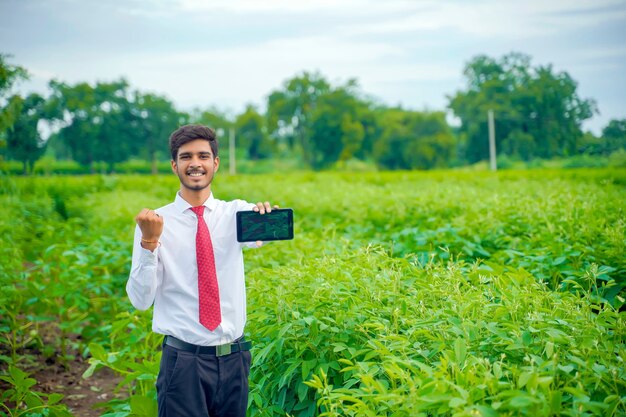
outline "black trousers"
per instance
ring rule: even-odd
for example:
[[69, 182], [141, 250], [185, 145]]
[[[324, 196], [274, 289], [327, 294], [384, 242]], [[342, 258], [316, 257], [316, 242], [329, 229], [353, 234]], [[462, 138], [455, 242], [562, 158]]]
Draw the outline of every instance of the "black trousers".
[[198, 354], [180, 350], [164, 344], [157, 383], [158, 417], [245, 417], [248, 403], [248, 380], [251, 361], [251, 355], [249, 351], [238, 352], [223, 356], [218, 356], [207, 354]]

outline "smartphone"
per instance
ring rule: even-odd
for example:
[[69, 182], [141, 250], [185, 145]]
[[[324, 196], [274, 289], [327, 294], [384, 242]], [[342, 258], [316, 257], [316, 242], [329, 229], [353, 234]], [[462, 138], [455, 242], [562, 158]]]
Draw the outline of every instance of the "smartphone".
[[236, 213], [237, 233], [237, 240], [241, 242], [283, 240], [289, 240], [293, 239], [293, 209], [285, 208], [287, 209], [275, 209], [262, 215], [254, 211], [240, 211]]

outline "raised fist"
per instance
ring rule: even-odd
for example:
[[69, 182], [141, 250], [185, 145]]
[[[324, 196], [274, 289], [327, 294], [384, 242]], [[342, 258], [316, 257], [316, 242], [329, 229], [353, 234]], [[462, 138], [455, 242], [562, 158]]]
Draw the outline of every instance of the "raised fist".
[[158, 242], [163, 230], [163, 218], [153, 210], [145, 208], [140, 211], [140, 213], [134, 218], [142, 233], [142, 242], [147, 242], [154, 243]]

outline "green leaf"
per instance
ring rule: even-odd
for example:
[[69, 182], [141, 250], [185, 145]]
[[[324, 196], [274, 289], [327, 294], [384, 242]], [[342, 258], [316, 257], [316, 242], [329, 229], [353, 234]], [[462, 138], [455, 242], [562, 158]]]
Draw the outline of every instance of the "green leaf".
[[454, 397], [456, 398], [452, 398], [448, 403], [449, 407], [455, 409], [453, 408], [458, 408], [466, 404], [466, 400], [462, 398]]
[[64, 395], [56, 393], [53, 393], [48, 396], [48, 405], [52, 405], [56, 404], [61, 401], [64, 397]]
[[86, 379], [92, 376], [94, 372], [102, 362], [93, 358], [89, 360], [90, 366], [86, 369], [82, 375], [82, 378]]
[[110, 362], [106, 359], [108, 358], [108, 353], [106, 352], [102, 346], [96, 343], [90, 343], [89, 346], [89, 350], [92, 357], [104, 363]]
[[130, 404], [133, 415], [145, 417], [154, 417], [157, 413], [157, 405], [155, 400], [151, 398], [143, 396], [138, 395], [130, 396]]
[[526, 396], [517, 396], [509, 400], [509, 406], [516, 409], [520, 409], [521, 410], [526, 409], [533, 405], [535, 401], [532, 397]]
[[297, 390], [299, 401], [302, 402], [306, 399], [308, 390], [308, 386], [305, 384], [299, 381]]
[[314, 369], [317, 364], [317, 359], [310, 359], [312, 360], [304, 361], [302, 363], [302, 380], [307, 380], [312, 369]]
[[464, 364], [467, 352], [467, 345], [464, 339], [459, 338], [455, 340], [454, 344], [455, 358], [457, 363], [461, 366]]
[[532, 378], [533, 374], [532, 372], [522, 372], [519, 377], [518, 380], [518, 388], [523, 388], [528, 382], [531, 378]]

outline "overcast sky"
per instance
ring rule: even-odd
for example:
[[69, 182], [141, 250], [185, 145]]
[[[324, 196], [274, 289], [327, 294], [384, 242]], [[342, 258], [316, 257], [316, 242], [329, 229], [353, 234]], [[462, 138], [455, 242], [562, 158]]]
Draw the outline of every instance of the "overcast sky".
[[552, 64], [556, 72], [566, 71], [579, 85], [579, 96], [596, 100], [600, 113], [584, 126], [597, 133], [613, 118], [626, 118], [626, 0], [475, 0], [412, 0], [12, 0], [0, 0], [0, 53], [14, 55], [10, 62], [28, 68], [32, 79], [20, 87], [22, 91], [48, 92], [46, 86], [51, 77], [68, 83], [110, 81], [125, 77], [134, 89], [166, 95], [180, 109], [214, 106], [238, 114], [248, 102], [264, 109], [267, 95], [286, 80], [304, 71], [318, 71], [335, 85], [356, 77], [363, 92], [388, 105], [400, 105], [415, 110], [445, 110], [449, 96], [464, 87], [463, 66], [479, 53], [498, 58], [513, 51], [531, 55], [533, 66]]

